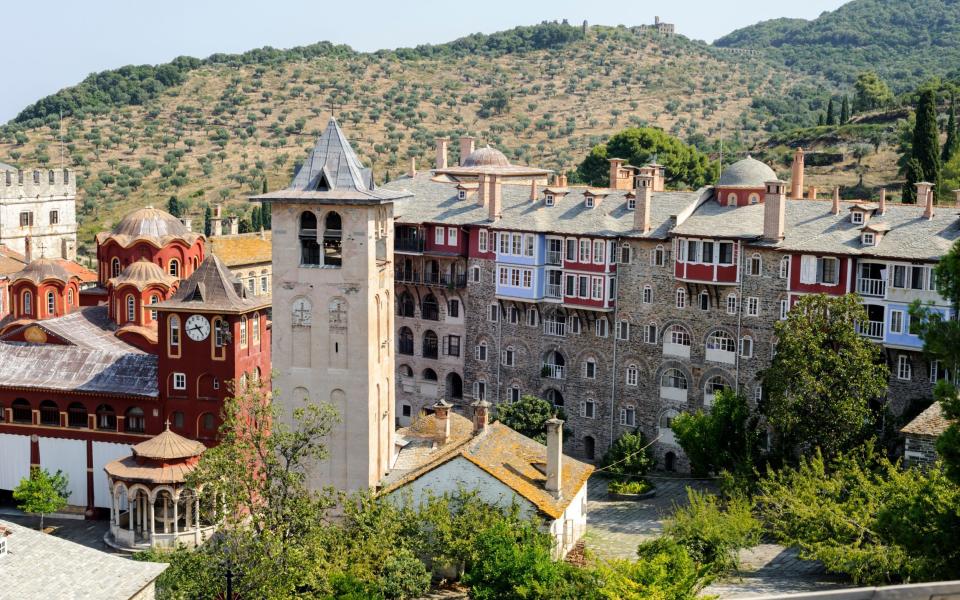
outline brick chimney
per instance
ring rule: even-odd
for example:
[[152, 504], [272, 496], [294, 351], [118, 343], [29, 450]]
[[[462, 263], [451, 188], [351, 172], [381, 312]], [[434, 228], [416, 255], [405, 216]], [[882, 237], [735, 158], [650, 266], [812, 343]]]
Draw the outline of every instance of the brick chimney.
[[635, 200], [636, 204], [634, 214], [634, 229], [641, 233], [646, 233], [650, 230], [651, 224], [650, 212], [651, 208], [654, 176], [646, 174], [641, 174], [636, 177], [636, 196]]
[[808, 190], [808, 199], [813, 200], [817, 200], [818, 190], [816, 186], [810, 186]]
[[500, 174], [488, 174], [486, 178], [488, 187], [487, 196], [487, 205], [489, 209], [489, 219], [492, 221], [499, 219], [502, 213], [502, 183]]
[[535, 178], [531, 180], [530, 200], [535, 202], [538, 198], [538, 184]]
[[918, 204], [923, 204], [924, 208], [923, 217], [928, 220], [932, 219], [934, 215], [933, 204], [932, 184], [928, 182], [917, 182], [915, 184], [917, 191], [916, 195]]
[[416, 176], [417, 172], [416, 163], [416, 157], [410, 157], [410, 161], [408, 174], [411, 178]]
[[562, 428], [564, 421], [554, 417], [546, 421], [547, 437], [547, 460], [545, 489], [556, 497], [560, 497], [562, 490]]
[[558, 186], [564, 188], [568, 187], [567, 186], [567, 178], [566, 174], [559, 174], [558, 177]]
[[446, 169], [448, 165], [447, 158], [449, 138], [444, 137], [440, 137], [435, 139], [436, 145], [436, 151], [435, 168], [439, 170]]
[[459, 138], [460, 156], [460, 165], [463, 166], [465, 159], [475, 150], [475, 138], [471, 136], [462, 136]]
[[471, 405], [473, 409], [473, 431], [474, 435], [485, 433], [487, 429], [489, 412], [491, 405], [487, 400], [476, 400]]
[[797, 148], [793, 159], [791, 181], [791, 199], [802, 199], [803, 195], [804, 179], [804, 152], [802, 148]]
[[765, 182], [766, 189], [764, 201], [764, 207], [763, 236], [766, 241], [778, 241], [784, 238], [785, 232], [786, 182], [779, 180]]
[[881, 187], [880, 194], [878, 210], [878, 214], [881, 215], [885, 214], [886, 210], [886, 189]]
[[230, 235], [237, 235], [239, 232], [239, 217], [235, 216], [230, 216], [228, 219]]
[[833, 191], [832, 202], [832, 207], [831, 212], [836, 215], [840, 213], [840, 186], [835, 186]]
[[437, 427], [440, 438], [440, 445], [444, 444], [449, 440], [451, 427], [449, 415], [452, 405], [448, 403], [442, 398], [433, 406], [435, 419], [437, 423]]
[[646, 166], [650, 169], [653, 176], [653, 192], [661, 192], [665, 191], [665, 166], [655, 162], [652, 162]]
[[480, 173], [478, 179], [478, 185], [476, 202], [478, 206], [486, 207], [488, 203], [488, 177], [490, 176], [485, 173]]
[[214, 206], [211, 222], [210, 231], [211, 229], [210, 237], [220, 236], [222, 233], [222, 208], [219, 204]]
[[625, 160], [618, 158], [608, 158], [609, 166], [609, 178], [608, 187], [612, 189], [618, 189], [618, 182], [620, 178], [620, 170]]

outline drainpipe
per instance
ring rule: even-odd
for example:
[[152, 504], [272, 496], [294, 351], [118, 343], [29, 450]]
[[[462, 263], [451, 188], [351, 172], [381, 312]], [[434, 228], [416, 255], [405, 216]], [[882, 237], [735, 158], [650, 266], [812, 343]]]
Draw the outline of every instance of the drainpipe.
[[[614, 312], [613, 314], [614, 318], [612, 369], [612, 376], [610, 403], [610, 447], [614, 442], [615, 421], [616, 407], [615, 409], [617, 382], [617, 361], [618, 357], [617, 330], [619, 322], [618, 317], [620, 303], [619, 299], [621, 288], [619, 280], [619, 270], [618, 268]], [[613, 253], [616, 253], [621, 246], [622, 242], [622, 238], [617, 238]]]
[[[501, 379], [502, 359], [501, 355], [502, 331], [502, 323], [505, 316], [504, 312], [502, 309], [502, 304], [498, 299], [497, 304], [498, 309], [497, 332], [497, 347], [496, 362], [497, 366], [496, 379], [496, 401], [499, 406], [501, 398]], [[496, 267], [494, 273], [496, 277]]]
[[[743, 242], [738, 240], [737, 244], [739, 256], [737, 261], [738, 265], [737, 275], [739, 280], [737, 304], [737, 336], [735, 360], [735, 393], [739, 394], [740, 379], [739, 381], [741, 356], [742, 330], [742, 323], [743, 283], [744, 279], [743, 272], [743, 257], [744, 255]], [[751, 342], [755, 346], [755, 339]]]

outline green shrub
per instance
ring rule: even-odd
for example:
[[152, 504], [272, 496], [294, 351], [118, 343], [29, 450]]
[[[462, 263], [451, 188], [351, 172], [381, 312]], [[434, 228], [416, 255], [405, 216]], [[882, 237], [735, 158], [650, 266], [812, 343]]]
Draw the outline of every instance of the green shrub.
[[626, 433], [616, 440], [604, 456], [601, 462], [601, 467], [611, 474], [630, 477], [644, 477], [655, 462], [648, 447], [648, 443], [640, 431], [633, 433]]
[[637, 551], [638, 561], [617, 560], [597, 566], [597, 576], [601, 584], [598, 591], [600, 598], [612, 600], [691, 600], [697, 597], [698, 593], [711, 579], [705, 567], [696, 564], [685, 548], [672, 539], [662, 538], [640, 544]]
[[637, 495], [645, 493], [653, 489], [654, 486], [647, 480], [641, 479], [639, 480], [614, 480], [608, 483], [608, 492], [614, 494], [632, 494]]
[[405, 600], [422, 596], [429, 589], [431, 577], [423, 564], [410, 550], [400, 549], [394, 554], [387, 558], [379, 578], [380, 591], [387, 600]]
[[723, 573], [738, 567], [738, 550], [759, 544], [761, 529], [759, 521], [752, 515], [750, 502], [741, 497], [730, 498], [722, 507], [717, 496], [687, 488], [688, 505], [676, 507], [672, 516], [665, 524], [664, 533], [685, 548], [693, 560], [716, 573]]

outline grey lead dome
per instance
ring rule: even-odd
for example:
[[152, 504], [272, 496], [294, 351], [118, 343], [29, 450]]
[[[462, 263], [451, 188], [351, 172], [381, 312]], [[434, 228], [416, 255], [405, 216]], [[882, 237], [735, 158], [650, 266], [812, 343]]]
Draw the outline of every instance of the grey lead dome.
[[778, 179], [776, 173], [766, 164], [749, 156], [733, 164], [722, 171], [717, 187], [763, 188], [766, 182]]

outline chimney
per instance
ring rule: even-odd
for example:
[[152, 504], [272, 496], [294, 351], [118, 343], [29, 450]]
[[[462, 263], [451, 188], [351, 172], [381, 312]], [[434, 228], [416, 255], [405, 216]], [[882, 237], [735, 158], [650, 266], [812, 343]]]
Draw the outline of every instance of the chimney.
[[833, 192], [832, 203], [832, 207], [831, 212], [836, 215], [840, 213], [840, 187], [835, 185]]
[[485, 173], [480, 173], [478, 179], [478, 184], [477, 197], [476, 201], [478, 206], [486, 207], [488, 203], [488, 177], [490, 176]]
[[192, 218], [186, 217], [185, 217], [181, 219], [181, 220], [183, 224], [186, 228], [188, 231], [192, 231]]
[[489, 409], [491, 405], [487, 400], [476, 400], [471, 405], [473, 409], [473, 431], [474, 435], [482, 434], [487, 430]]
[[661, 192], [665, 191], [665, 167], [655, 162], [648, 164], [654, 178], [653, 181], [653, 192]]
[[416, 157], [410, 157], [410, 165], [408, 174], [411, 178], [416, 176], [417, 172], [416, 165]]
[[881, 215], [885, 214], [886, 210], [886, 189], [881, 187], [880, 194], [878, 210], [878, 214]]
[[766, 190], [764, 204], [763, 236], [765, 240], [772, 241], [783, 240], [785, 232], [786, 182], [779, 180], [765, 182]]
[[562, 471], [562, 428], [564, 421], [554, 417], [546, 421], [547, 437], [547, 457], [546, 480], [545, 489], [556, 497], [560, 497], [561, 493]]
[[462, 136], [459, 138], [460, 154], [460, 165], [462, 166], [467, 156], [474, 152], [475, 144], [475, 138], [468, 136]]
[[219, 204], [214, 207], [211, 219], [210, 234], [211, 237], [220, 236], [222, 233], [222, 208]]
[[447, 155], [449, 138], [444, 137], [436, 138], [436, 153], [435, 168], [439, 170], [446, 169], [448, 165], [447, 160]]
[[791, 199], [802, 199], [804, 182], [804, 152], [802, 148], [797, 148], [794, 156], [792, 168], [791, 191]]
[[651, 219], [650, 215], [651, 207], [654, 176], [646, 174], [642, 174], [636, 177], [636, 203], [634, 217], [634, 229], [641, 233], [647, 233], [650, 229], [650, 223]]
[[501, 176], [497, 174], [488, 174], [487, 181], [489, 187], [487, 197], [487, 201], [489, 209], [489, 219], [492, 221], [500, 218], [502, 213], [502, 187]]
[[437, 423], [440, 436], [440, 445], [445, 444], [449, 439], [451, 426], [449, 416], [450, 409], [452, 405], [448, 403], [442, 398], [433, 406], [435, 419]]
[[230, 235], [237, 235], [239, 232], [239, 217], [235, 216], [232, 216], [228, 218], [229, 225]]
[[808, 199], [812, 200], [816, 200], [817, 198], [818, 191], [816, 186], [810, 186], [808, 192]]
[[535, 178], [531, 180], [530, 200], [535, 202], [538, 198], [538, 184]]
[[559, 182], [559, 186], [563, 188], [567, 188], [567, 178], [566, 174], [561, 174], [558, 176]]
[[608, 187], [611, 189], [618, 189], [618, 183], [620, 179], [620, 169], [625, 160], [618, 158], [608, 158], [609, 166], [609, 178]]
[[30, 264], [32, 261], [32, 241], [31, 236], [26, 236], [24, 239], [24, 255], [26, 264]]
[[917, 203], [923, 203], [924, 207], [923, 217], [929, 220], [933, 218], [934, 213], [933, 208], [933, 203], [932, 184], [928, 182], [917, 182], [915, 185], [917, 189]]

